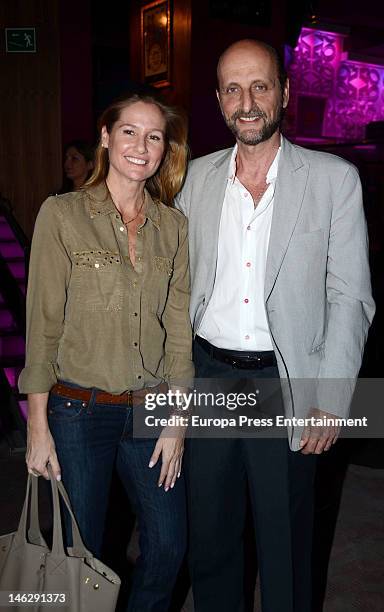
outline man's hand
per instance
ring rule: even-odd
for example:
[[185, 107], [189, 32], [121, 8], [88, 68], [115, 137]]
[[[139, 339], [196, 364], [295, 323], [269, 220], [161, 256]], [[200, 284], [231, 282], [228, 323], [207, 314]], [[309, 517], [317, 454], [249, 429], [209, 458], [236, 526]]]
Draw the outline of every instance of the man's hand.
[[[340, 432], [340, 426], [324, 425], [313, 426], [309, 425], [304, 428], [301, 438], [300, 447], [302, 454], [320, 454], [324, 451], [328, 451], [330, 448], [336, 441]], [[314, 408], [308, 413], [307, 418], [313, 417], [316, 418], [337, 418], [333, 414]]]

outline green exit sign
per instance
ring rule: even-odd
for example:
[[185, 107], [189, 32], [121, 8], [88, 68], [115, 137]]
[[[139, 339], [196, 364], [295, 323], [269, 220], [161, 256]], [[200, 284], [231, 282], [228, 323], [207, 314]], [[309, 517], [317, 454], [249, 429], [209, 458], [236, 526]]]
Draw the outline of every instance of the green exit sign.
[[6, 53], [36, 53], [36, 35], [35, 28], [5, 28], [6, 40]]

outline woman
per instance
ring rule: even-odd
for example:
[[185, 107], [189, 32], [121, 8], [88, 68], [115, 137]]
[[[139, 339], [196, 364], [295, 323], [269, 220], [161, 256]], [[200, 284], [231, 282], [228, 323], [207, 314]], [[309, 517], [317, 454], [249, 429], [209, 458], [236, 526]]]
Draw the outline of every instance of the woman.
[[94, 152], [93, 147], [83, 140], [73, 140], [66, 145], [64, 149], [64, 177], [62, 186], [58, 193], [60, 194], [74, 191], [80, 189], [91, 176], [94, 166]]
[[98, 557], [100, 552], [112, 470], [114, 463], [138, 516], [141, 555], [137, 561], [128, 610], [138, 612], [167, 610], [172, 590], [185, 549], [185, 503], [183, 478], [180, 474], [183, 448], [183, 432], [178, 430], [169, 437], [164, 429], [158, 440], [139, 439], [132, 436], [132, 414], [142, 409], [146, 393], [164, 390], [164, 381], [171, 385], [192, 380], [191, 335], [188, 311], [189, 295], [188, 253], [186, 220], [180, 212], [168, 206], [181, 185], [186, 165], [187, 152], [185, 123], [175, 111], [151, 96], [131, 95], [111, 105], [100, 118], [101, 139], [96, 152], [95, 172], [80, 192], [47, 198], [37, 218], [32, 247], [27, 304], [27, 359], [19, 381], [19, 390], [29, 394], [27, 465], [30, 473], [47, 477], [47, 461], [67, 488], [86, 546]]

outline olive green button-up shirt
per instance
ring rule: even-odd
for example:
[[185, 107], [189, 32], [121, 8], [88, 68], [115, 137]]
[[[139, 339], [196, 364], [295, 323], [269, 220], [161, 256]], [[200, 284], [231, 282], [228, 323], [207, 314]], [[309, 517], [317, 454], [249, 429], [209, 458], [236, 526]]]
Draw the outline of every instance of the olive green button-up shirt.
[[194, 372], [191, 357], [191, 331], [189, 315], [189, 282], [187, 223], [181, 212], [153, 200], [146, 191], [146, 220], [137, 232], [135, 268], [129, 260], [127, 231], [104, 183], [88, 190], [48, 198], [43, 204], [37, 217], [31, 251], [27, 300], [27, 341], [26, 364], [19, 378], [19, 390], [24, 393], [47, 392], [59, 378], [88, 388], [94, 387], [116, 394], [155, 385], [164, 380], [174, 384], [191, 384]]

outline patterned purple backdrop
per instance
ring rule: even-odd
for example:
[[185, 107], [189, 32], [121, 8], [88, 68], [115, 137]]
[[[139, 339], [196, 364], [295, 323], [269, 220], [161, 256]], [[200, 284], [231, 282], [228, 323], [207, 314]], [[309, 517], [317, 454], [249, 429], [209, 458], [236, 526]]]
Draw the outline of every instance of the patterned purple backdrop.
[[365, 125], [372, 121], [384, 120], [384, 66], [350, 60], [347, 53], [343, 53], [344, 34], [307, 28], [302, 28], [297, 46], [289, 52], [288, 68], [291, 86], [291, 100], [288, 113], [288, 131], [292, 134], [300, 136], [298, 132], [297, 107], [298, 97], [302, 95], [326, 98], [325, 113], [321, 130], [318, 136], [339, 138], [350, 140], [365, 138]]

